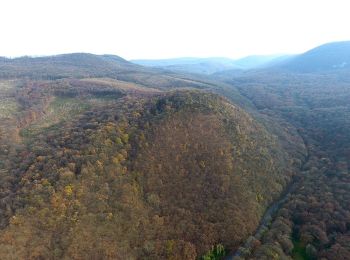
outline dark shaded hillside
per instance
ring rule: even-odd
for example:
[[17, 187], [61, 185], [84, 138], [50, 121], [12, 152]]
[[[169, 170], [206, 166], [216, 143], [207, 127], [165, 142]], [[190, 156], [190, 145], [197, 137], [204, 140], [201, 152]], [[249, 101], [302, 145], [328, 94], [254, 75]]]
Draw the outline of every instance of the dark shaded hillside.
[[[85, 103], [90, 105], [62, 121], [56, 121], [48, 127], [33, 117], [27, 126], [39, 128], [39, 134], [25, 136], [27, 145], [10, 152], [6, 166], [7, 175], [2, 175], [2, 219], [9, 219], [9, 224], [4, 220], [0, 239], [1, 245], [1, 259], [6, 259], [10, 256], [17, 259], [57, 258], [64, 259], [84, 259], [88, 258], [121, 259], [149, 258], [194, 259], [209, 250], [213, 244], [222, 243], [230, 248], [235, 247], [254, 230], [265, 208], [281, 191], [293, 173], [288, 154], [282, 151], [278, 140], [246, 113], [226, 100], [215, 95], [198, 92], [178, 92], [148, 97], [131, 91], [135, 96], [125, 96], [126, 90], [116, 90], [117, 83], [104, 90], [98, 81], [68, 81], [46, 86], [47, 93], [54, 93], [62, 98], [85, 97]], [[110, 89], [115, 89], [116, 97], [103, 96]]]
[[[341, 129], [347, 129], [348, 121], [348, 112], [350, 93], [349, 82], [349, 78], [342, 73], [316, 74], [298, 74], [282, 73], [268, 70], [264, 71], [248, 73], [239, 77], [231, 77], [226, 81], [232, 83], [240, 92], [244, 96], [253, 102], [254, 106], [259, 110], [281, 116], [298, 128], [307, 129], [309, 134], [317, 141], [318, 145], [322, 146], [321, 150], [327, 150], [336, 157], [340, 157], [347, 156], [347, 152], [338, 153], [341, 151], [338, 141], [342, 140], [345, 145], [348, 139], [348, 135]], [[224, 76], [220, 79], [224, 80]]]
[[336, 70], [343, 69], [350, 69], [350, 41], [345, 41], [343, 42], [337, 42], [325, 44], [309, 51], [303, 54], [299, 55], [282, 65], [280, 65], [280, 68], [290, 70], [296, 72], [310, 73], [315, 72], [320, 72]]
[[301, 178], [297, 184], [297, 189], [286, 197], [286, 201], [277, 214], [270, 227], [262, 238], [250, 237], [251, 248], [243, 249], [245, 259], [288, 259], [292, 257], [296, 259], [348, 259], [350, 255], [348, 243], [349, 239], [350, 208], [349, 201], [350, 188], [349, 184], [350, 142], [349, 128], [350, 122], [349, 97], [350, 97], [349, 78], [346, 71], [334, 71], [320, 74], [316, 73], [311, 74], [283, 72], [274, 70], [262, 70], [238, 75], [220, 75], [220, 79], [235, 86], [242, 95], [249, 99], [260, 112], [267, 115], [272, 121], [281, 120], [287, 122], [297, 128], [304, 141], [308, 151], [307, 161], [303, 165]]

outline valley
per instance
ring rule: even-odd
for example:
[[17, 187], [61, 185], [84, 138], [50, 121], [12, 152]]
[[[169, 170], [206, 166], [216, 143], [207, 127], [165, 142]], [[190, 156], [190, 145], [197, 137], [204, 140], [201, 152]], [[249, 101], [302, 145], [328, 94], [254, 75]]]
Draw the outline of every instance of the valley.
[[346, 62], [348, 57], [338, 53], [350, 53], [347, 43], [333, 43], [296, 56], [274, 60], [261, 66], [262, 59], [258, 59], [256, 68], [227, 70], [227, 65], [198, 71], [198, 62], [185, 64], [194, 70], [183, 69], [183, 60], [172, 69], [171, 59], [147, 68], [112, 55], [97, 55], [80, 53], [34, 58], [0, 59], [0, 259], [222, 259], [224, 252], [229, 259], [348, 259], [350, 255], [350, 177], [349, 173], [350, 153], [350, 84], [350, 71], [345, 64], [342, 68], [331, 65]]

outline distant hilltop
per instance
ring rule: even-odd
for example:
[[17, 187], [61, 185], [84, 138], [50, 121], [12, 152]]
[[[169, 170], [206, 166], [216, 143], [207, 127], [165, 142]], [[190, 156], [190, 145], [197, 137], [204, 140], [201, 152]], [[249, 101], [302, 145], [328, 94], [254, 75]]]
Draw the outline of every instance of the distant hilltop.
[[350, 66], [350, 41], [345, 41], [341, 42], [335, 42], [329, 43], [319, 46], [304, 53], [295, 55], [254, 55], [245, 57], [237, 60], [226, 58], [183, 58], [152, 60], [132, 60], [131, 62], [144, 66], [160, 68], [176, 72], [202, 74], [212, 74], [222, 72], [229, 72], [249, 70], [255, 69], [259, 70], [273, 68], [302, 73], [307, 73], [329, 71], [340, 69], [349, 68]]
[[281, 65], [282, 68], [298, 72], [315, 72], [328, 71], [337, 69], [350, 68], [350, 41], [344, 41], [342, 42], [338, 42], [328, 43], [315, 48], [295, 57], [284, 64]]

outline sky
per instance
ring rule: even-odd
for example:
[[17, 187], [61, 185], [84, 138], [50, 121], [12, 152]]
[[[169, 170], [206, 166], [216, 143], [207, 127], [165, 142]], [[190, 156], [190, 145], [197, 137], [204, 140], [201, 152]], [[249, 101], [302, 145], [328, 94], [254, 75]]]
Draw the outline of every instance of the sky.
[[86, 52], [98, 54], [115, 54], [127, 59], [154, 59], [180, 57], [222, 57], [237, 58], [254, 54], [262, 55], [288, 53], [300, 53], [324, 43], [335, 41], [350, 40], [350, 29], [349, 1], [345, 0], [29, 0], [0, 0], [0, 56], [13, 57], [27, 55], [36, 56], [78, 52]]

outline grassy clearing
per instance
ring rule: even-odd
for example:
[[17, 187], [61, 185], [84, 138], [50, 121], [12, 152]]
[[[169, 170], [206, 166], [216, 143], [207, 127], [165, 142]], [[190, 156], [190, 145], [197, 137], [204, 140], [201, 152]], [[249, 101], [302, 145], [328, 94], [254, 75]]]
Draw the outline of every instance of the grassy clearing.
[[44, 116], [27, 127], [21, 130], [21, 135], [24, 137], [29, 137], [38, 134], [46, 129], [51, 127], [59, 123], [67, 120], [82, 112], [90, 107], [89, 103], [72, 98], [64, 98], [56, 97], [50, 104], [46, 111]]
[[153, 88], [147, 87], [134, 83], [116, 80], [111, 79], [99, 78], [93, 78], [89, 79], [84, 79], [81, 81], [92, 82], [98, 84], [108, 85], [117, 89], [122, 90], [128, 93], [157, 93], [161, 92], [160, 90]]
[[19, 111], [19, 107], [17, 102], [12, 93], [14, 91], [15, 85], [13, 81], [0, 81], [0, 119], [8, 118], [12, 116], [17, 112]]
[[9, 98], [1, 98], [0, 96], [0, 119], [9, 118], [17, 112], [19, 111], [19, 107], [15, 99]]
[[105, 98], [100, 98], [82, 99], [62, 97], [55, 97], [48, 107], [45, 111], [45, 115], [38, 120], [34, 122], [27, 127], [21, 130], [20, 134], [23, 137], [29, 138], [36, 135], [41, 133], [46, 130], [53, 127], [58, 127], [58, 124], [70, 120], [74, 117], [80, 114], [91, 107], [95, 107], [108, 104], [110, 102], [112, 103], [116, 101], [107, 97]]
[[15, 82], [13, 81], [0, 81], [0, 93], [4, 93], [12, 90], [15, 88]]

